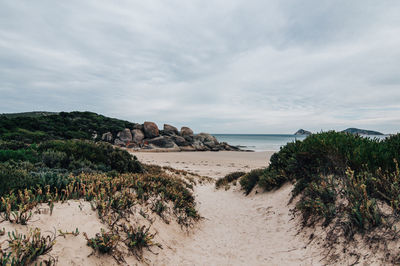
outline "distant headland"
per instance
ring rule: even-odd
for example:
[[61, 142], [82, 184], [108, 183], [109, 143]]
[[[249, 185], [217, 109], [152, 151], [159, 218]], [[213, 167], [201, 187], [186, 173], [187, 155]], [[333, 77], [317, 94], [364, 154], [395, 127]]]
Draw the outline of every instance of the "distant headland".
[[[369, 130], [354, 128], [348, 128], [342, 131], [341, 132], [358, 135], [385, 135], [382, 133], [377, 131]], [[313, 133], [311, 132], [303, 129], [299, 129], [294, 135], [310, 135]]]

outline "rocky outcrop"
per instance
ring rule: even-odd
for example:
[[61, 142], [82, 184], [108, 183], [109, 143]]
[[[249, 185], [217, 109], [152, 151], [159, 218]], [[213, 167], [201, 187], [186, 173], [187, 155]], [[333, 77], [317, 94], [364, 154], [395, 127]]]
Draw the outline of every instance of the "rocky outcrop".
[[163, 129], [163, 133], [166, 135], [179, 135], [178, 129], [177, 128], [173, 126], [168, 124], [164, 124]]
[[113, 136], [111, 132], [106, 132], [108, 133], [104, 133], [102, 136], [102, 140], [108, 142], [112, 142], [113, 138]]
[[143, 127], [143, 129], [145, 137], [149, 139], [158, 137], [159, 135], [159, 130], [157, 125], [153, 122], [144, 122]]
[[143, 140], [145, 137], [145, 136], [142, 130], [138, 129], [134, 129], [132, 130], [131, 131], [132, 137], [132, 141], [135, 143], [140, 144]]
[[182, 127], [180, 133], [180, 134], [182, 137], [186, 137], [187, 136], [192, 137], [194, 134], [193, 130], [188, 127]]
[[131, 130], [127, 128], [119, 132], [114, 140], [113, 135], [109, 132], [102, 135], [102, 139], [115, 144], [113, 145], [141, 150], [170, 151], [215, 151], [226, 150], [235, 151], [240, 150], [239, 148], [232, 146], [224, 142], [220, 143], [215, 137], [207, 133], [194, 134], [193, 130], [188, 127], [182, 127], [180, 133], [177, 128], [171, 125], [164, 124], [163, 130], [159, 130], [157, 125], [153, 122], [146, 122], [143, 124], [135, 124]]
[[134, 129], [138, 129], [142, 131], [143, 131], [144, 127], [144, 125], [142, 124], [133, 124], [135, 125], [131, 128]]
[[166, 136], [160, 136], [155, 138], [146, 140], [144, 141], [149, 145], [151, 145], [155, 147], [156, 148], [175, 148], [179, 147], [177, 145], [170, 137]]
[[125, 129], [117, 134], [117, 136], [120, 140], [124, 142], [128, 142], [132, 141], [132, 135], [130, 129], [126, 128]]
[[309, 131], [303, 129], [299, 129], [294, 135], [310, 135], [313, 134]]
[[130, 129], [126, 128], [122, 131], [118, 132], [116, 139], [114, 140], [114, 144], [120, 146], [124, 146], [129, 145], [132, 140], [132, 135]]
[[171, 136], [171, 137], [174, 142], [179, 146], [188, 146], [189, 144], [189, 142], [185, 140], [186, 139], [180, 136], [174, 135]]

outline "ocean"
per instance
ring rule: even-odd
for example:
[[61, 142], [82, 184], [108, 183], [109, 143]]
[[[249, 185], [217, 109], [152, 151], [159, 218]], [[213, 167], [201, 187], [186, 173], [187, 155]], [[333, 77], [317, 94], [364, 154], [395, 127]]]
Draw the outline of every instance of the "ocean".
[[[240, 148], [245, 150], [262, 151], [279, 151], [280, 148], [290, 142], [297, 140], [303, 140], [308, 136], [304, 135], [278, 134], [213, 134], [219, 142], [226, 142], [231, 145], [240, 147]], [[370, 138], [375, 138], [382, 139], [388, 136], [367, 136]]]

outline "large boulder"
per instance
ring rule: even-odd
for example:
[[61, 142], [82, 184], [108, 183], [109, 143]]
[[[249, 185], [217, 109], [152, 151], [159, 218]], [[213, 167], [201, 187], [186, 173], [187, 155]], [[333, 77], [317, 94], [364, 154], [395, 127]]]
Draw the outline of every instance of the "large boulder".
[[144, 122], [143, 127], [145, 137], [149, 139], [158, 137], [159, 135], [159, 130], [157, 125], [153, 122]]
[[130, 129], [126, 128], [122, 131], [118, 132], [117, 137], [118, 138], [122, 141], [124, 142], [128, 142], [132, 141], [132, 135]]
[[172, 135], [171, 138], [178, 146], [188, 146], [189, 144], [189, 142], [183, 137], [175, 135]]
[[168, 124], [164, 124], [163, 131], [165, 135], [178, 135], [179, 133], [177, 128], [173, 126]]
[[113, 136], [111, 132], [106, 132], [108, 133], [104, 133], [102, 136], [102, 139], [103, 141], [112, 142], [113, 138]]
[[194, 136], [194, 140], [197, 141], [198, 141], [211, 148], [213, 148], [219, 145], [219, 143], [215, 137], [207, 133], [201, 133], [199, 134]]
[[176, 148], [177, 146], [173, 140], [169, 137], [165, 136], [161, 136], [154, 138], [150, 139], [146, 139], [145, 142], [150, 145], [161, 148]]
[[180, 133], [180, 134], [182, 137], [189, 136], [193, 136], [194, 132], [193, 134], [193, 130], [188, 127], [182, 127]]
[[144, 124], [139, 124], [135, 123], [132, 128], [133, 129], [138, 129], [143, 131], [144, 126], [142, 125]]
[[202, 142], [198, 141], [193, 141], [195, 142], [191, 145], [198, 151], [209, 151], [210, 149], [209, 147], [205, 146]]
[[135, 143], [141, 143], [145, 136], [144, 135], [143, 131], [139, 129], [135, 129], [131, 130], [132, 137], [132, 141]]

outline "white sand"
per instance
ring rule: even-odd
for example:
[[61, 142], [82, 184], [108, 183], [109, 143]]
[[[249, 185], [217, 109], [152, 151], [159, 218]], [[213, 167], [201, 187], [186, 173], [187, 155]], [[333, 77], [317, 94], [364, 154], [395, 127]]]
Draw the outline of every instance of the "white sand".
[[267, 166], [269, 162], [269, 159], [273, 152], [243, 152], [221, 151], [219, 152], [165, 152], [161, 153], [139, 152], [133, 152], [133, 154], [137, 156], [140, 161], [150, 164], [155, 164], [163, 166], [169, 166], [174, 168], [188, 171], [202, 175], [217, 178], [225, 176], [228, 173], [235, 171], [243, 171], [247, 172], [253, 169]]
[[[237, 187], [227, 191], [215, 189], [213, 184], [197, 186], [195, 192], [200, 214], [205, 218], [189, 236], [175, 235], [174, 248], [164, 250], [158, 255], [151, 258], [153, 265], [317, 265], [321, 264], [321, 250], [315, 247], [305, 248], [308, 240], [303, 237], [297, 236], [298, 228], [290, 213], [291, 206], [287, 205], [290, 198], [291, 185], [287, 185], [277, 191], [246, 196]], [[199, 152], [193, 153], [182, 152], [178, 153], [134, 153], [143, 162], [169, 166], [179, 169], [192, 171], [215, 178], [223, 176], [231, 172], [241, 170], [248, 171], [252, 169], [266, 166], [272, 152], [256, 152], [252, 153], [238, 152]]]

